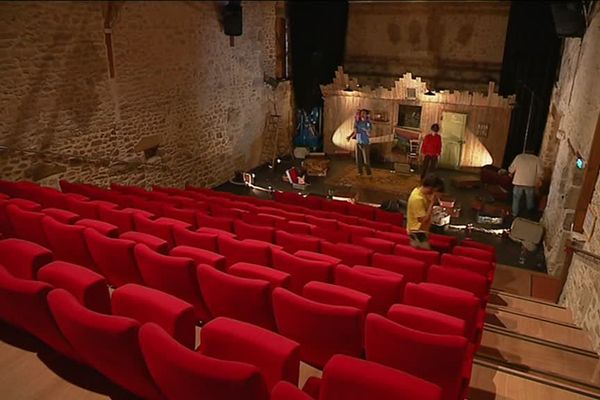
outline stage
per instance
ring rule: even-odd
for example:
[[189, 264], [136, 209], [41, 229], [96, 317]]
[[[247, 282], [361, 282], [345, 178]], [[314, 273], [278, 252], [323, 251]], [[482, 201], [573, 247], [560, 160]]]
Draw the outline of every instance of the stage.
[[[330, 157], [329, 171], [326, 177], [308, 177], [310, 184], [304, 192], [326, 196], [330, 194], [341, 196], [351, 196], [357, 194], [360, 202], [376, 204], [380, 204], [388, 200], [406, 200], [412, 189], [418, 183], [419, 177], [417, 172], [408, 177], [392, 172], [393, 164], [373, 162], [374, 178], [356, 176], [353, 159], [348, 155], [334, 155]], [[453, 186], [451, 180], [458, 177], [478, 177], [476, 171], [460, 171], [439, 169], [436, 173], [445, 180], [447, 194], [452, 197], [462, 206], [460, 216], [451, 220], [452, 225], [472, 224], [477, 227], [490, 228], [509, 228], [511, 221], [507, 218], [503, 225], [493, 227], [477, 223], [477, 212], [470, 207], [478, 197], [489, 195], [482, 187], [470, 189], [460, 189]], [[472, 232], [473, 239], [496, 246], [498, 263], [545, 272], [546, 266], [542, 246], [536, 252], [528, 254], [525, 265], [517, 265], [521, 249], [520, 245], [507, 238], [485, 233]], [[291, 185], [282, 181], [281, 177], [289, 167], [300, 165], [301, 160], [282, 159], [274, 170], [265, 165], [261, 166], [252, 171], [255, 175], [255, 185], [283, 191], [292, 191]], [[214, 189], [240, 194], [251, 195], [262, 198], [269, 198], [269, 193], [230, 183], [226, 183]], [[465, 235], [465, 231], [448, 230], [444, 232], [462, 239]], [[510, 207], [510, 200], [501, 203]], [[398, 187], [392, 187], [399, 182]], [[400, 211], [405, 212], [404, 206]]]

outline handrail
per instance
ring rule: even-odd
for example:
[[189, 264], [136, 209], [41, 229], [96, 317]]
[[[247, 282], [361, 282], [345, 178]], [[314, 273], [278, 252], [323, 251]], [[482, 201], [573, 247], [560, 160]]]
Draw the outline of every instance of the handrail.
[[600, 255], [590, 252], [579, 247], [571, 245], [567, 245], [567, 250], [576, 253], [582, 254], [600, 261]]

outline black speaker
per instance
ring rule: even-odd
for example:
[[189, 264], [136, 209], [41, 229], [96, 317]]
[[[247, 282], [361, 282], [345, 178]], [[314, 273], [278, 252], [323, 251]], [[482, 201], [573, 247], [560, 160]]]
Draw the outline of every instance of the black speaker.
[[224, 33], [229, 36], [242, 36], [242, 20], [243, 22], [241, 2], [239, 1], [229, 1], [227, 5], [224, 7], [223, 14], [223, 19]]
[[586, 29], [586, 23], [582, 1], [553, 1], [551, 4], [551, 8], [556, 32], [559, 37], [583, 37]]

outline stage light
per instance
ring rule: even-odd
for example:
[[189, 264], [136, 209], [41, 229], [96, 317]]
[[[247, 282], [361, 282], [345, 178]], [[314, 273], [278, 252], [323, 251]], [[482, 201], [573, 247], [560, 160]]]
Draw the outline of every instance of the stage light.
[[427, 92], [424, 93], [424, 95], [429, 96], [435, 96], [435, 94], [432, 90], [431, 92], [431, 89], [428, 89]]
[[277, 164], [280, 164], [282, 160], [279, 158], [276, 159]]
[[252, 175], [252, 178], [255, 178], [255, 176], [256, 178], [255, 173], [250, 174]]

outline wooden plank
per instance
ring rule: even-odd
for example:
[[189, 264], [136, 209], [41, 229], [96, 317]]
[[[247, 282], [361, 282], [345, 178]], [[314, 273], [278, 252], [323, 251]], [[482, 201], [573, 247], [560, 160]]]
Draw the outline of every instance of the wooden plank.
[[522, 313], [539, 316], [543, 316], [545, 319], [559, 322], [567, 324], [574, 324], [572, 316], [570, 311], [562, 307], [526, 297], [517, 296], [504, 292], [499, 292], [493, 291], [488, 304], [502, 307]]
[[584, 173], [583, 183], [581, 189], [575, 212], [573, 230], [582, 233], [583, 231], [583, 225], [589, 204], [590, 204], [593, 196], [600, 169], [600, 113], [599, 113], [594, 134], [594, 138], [592, 143]]

